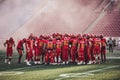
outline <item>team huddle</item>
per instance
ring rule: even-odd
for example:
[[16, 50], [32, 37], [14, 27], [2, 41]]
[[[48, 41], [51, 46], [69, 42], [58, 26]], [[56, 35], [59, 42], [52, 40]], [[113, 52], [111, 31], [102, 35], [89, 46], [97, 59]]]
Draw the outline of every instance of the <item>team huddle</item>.
[[[16, 48], [19, 54], [18, 63], [21, 63], [21, 60], [23, 52], [27, 53], [26, 54], [26, 61], [25, 59], [26, 64], [30, 66], [32, 61], [35, 64], [67, 64], [71, 63], [84, 64], [94, 64], [99, 63], [97, 64], [104, 63], [105, 63], [106, 59], [106, 45], [107, 47], [106, 39], [102, 36], [104, 35], [91, 35], [85, 34], [83, 35], [79, 34], [75, 35], [71, 34], [65, 34], [55, 33], [51, 35], [40, 35], [39, 38], [35, 36], [32, 34], [27, 38], [25, 38], [21, 40], [19, 40]], [[6, 56], [5, 63], [11, 64], [11, 62], [13, 51], [12, 47], [15, 46], [14, 40], [12, 37], [4, 43], [4, 46], [7, 47], [6, 50]]]

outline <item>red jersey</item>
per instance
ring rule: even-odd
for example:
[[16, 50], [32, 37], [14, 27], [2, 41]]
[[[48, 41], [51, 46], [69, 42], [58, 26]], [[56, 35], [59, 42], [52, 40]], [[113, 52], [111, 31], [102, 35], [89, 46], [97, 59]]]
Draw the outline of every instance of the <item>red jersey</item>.
[[13, 48], [11, 47], [15, 46], [14, 41], [11, 41], [11, 42], [8, 40], [6, 40], [6, 42], [4, 44], [5, 47], [7, 44], [7, 48]]
[[100, 39], [97, 38], [93, 41], [95, 41], [94, 44], [95, 47], [98, 46], [102, 45], [101, 44], [101, 43]]
[[77, 46], [78, 41], [77, 41], [76, 37], [75, 39], [72, 39], [72, 46]]
[[46, 48], [49, 49], [53, 49], [54, 45], [54, 42], [52, 41], [47, 41], [46, 44]]
[[64, 46], [68, 46], [69, 44], [69, 38], [65, 37], [63, 40], [63, 44]]
[[85, 47], [85, 41], [83, 39], [78, 42], [79, 49], [84, 49]]
[[37, 45], [38, 43], [38, 47], [43, 47], [44, 43], [44, 41], [39, 39]]
[[61, 48], [62, 44], [63, 43], [59, 40], [56, 40], [56, 46], [57, 50], [59, 48]]
[[102, 39], [101, 40], [101, 46], [104, 46], [105, 48], [106, 44], [106, 39], [104, 38]]
[[23, 50], [23, 40], [20, 40], [17, 45], [17, 49], [19, 49]]
[[91, 47], [92, 45], [91, 40], [87, 39], [86, 40], [85, 42], [87, 47]]
[[26, 50], [30, 50], [28, 49], [32, 50], [33, 48], [33, 40], [28, 39], [26, 42]]

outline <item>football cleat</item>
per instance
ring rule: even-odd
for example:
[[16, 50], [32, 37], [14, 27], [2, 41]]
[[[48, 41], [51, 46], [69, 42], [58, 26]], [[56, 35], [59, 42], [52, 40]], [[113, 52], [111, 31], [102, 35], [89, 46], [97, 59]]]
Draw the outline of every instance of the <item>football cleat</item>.
[[39, 60], [37, 63], [40, 64], [41, 64]]
[[7, 63], [7, 59], [5, 59], [5, 63]]
[[37, 64], [37, 61], [35, 61], [34, 64]]
[[11, 64], [10, 60], [8, 63], [9, 64]]
[[25, 63], [29, 66], [30, 66], [32, 65], [28, 62]]

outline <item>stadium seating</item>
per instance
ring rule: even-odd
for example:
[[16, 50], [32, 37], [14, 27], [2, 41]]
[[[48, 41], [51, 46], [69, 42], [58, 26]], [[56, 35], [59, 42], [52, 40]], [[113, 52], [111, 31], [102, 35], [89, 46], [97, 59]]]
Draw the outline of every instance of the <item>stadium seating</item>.
[[[99, 8], [104, 7], [107, 3], [108, 2], [102, 2], [102, 3], [100, 2], [104, 0], [84, 0], [71, 1], [67, 0], [70, 2], [65, 4], [64, 3], [66, 2], [59, 1], [55, 1], [55, 3], [59, 3], [59, 4], [60, 6], [58, 6], [57, 5], [55, 10], [51, 9], [54, 7], [49, 7], [50, 13], [49, 10], [46, 14], [46, 12], [42, 12], [42, 10], [40, 14], [36, 15], [36, 17], [32, 18], [30, 22], [23, 26], [23, 28], [24, 30], [29, 28], [30, 29], [25, 32], [32, 32], [37, 35], [42, 34], [40, 33], [45, 34], [47, 34], [55, 32], [59, 32], [64, 33], [64, 32], [71, 33], [81, 33], [85, 31], [89, 26], [90, 24], [91, 26], [92, 22], [94, 22], [99, 14], [98, 12], [97, 14], [97, 10], [101, 11], [103, 9], [99, 10]], [[61, 7], [60, 7], [61, 5], [63, 6]], [[105, 0], [106, 1], [108, 0]], [[98, 6], [99, 4], [99, 7]]]
[[115, 37], [120, 36], [120, 32], [119, 34], [120, 30], [120, 12], [118, 11], [112, 11], [111, 13], [107, 13], [102, 20], [98, 23], [94, 29], [92, 29], [91, 33], [98, 34], [102, 34], [106, 36], [117, 36]]
[[[34, 12], [30, 18], [25, 22], [20, 24], [21, 20], [22, 22], [25, 15], [26, 16], [28, 14], [20, 16], [20, 21], [17, 17], [18, 23], [17, 21], [18, 25], [16, 25], [16, 21], [15, 23], [11, 25], [17, 26], [17, 27], [17, 29], [12, 26], [9, 27], [11, 27], [11, 33], [9, 28], [9, 35], [5, 36], [6, 38], [12, 36], [17, 40], [18, 40], [27, 36], [31, 33], [36, 34], [34, 35], [38, 36], [41, 34], [50, 34], [55, 32], [66, 33], [84, 33], [97, 18], [100, 13], [103, 9], [109, 2], [111, 0], [47, 0], [48, 2], [44, 1], [46, 2], [43, 1], [44, 4], [40, 4], [34, 11]], [[110, 36], [110, 35], [114, 36], [118, 36], [120, 28], [119, 29], [120, 23], [120, 17], [118, 9], [116, 9], [117, 7], [117, 3], [115, 3], [113, 8], [113, 12], [109, 13], [109, 11], [105, 16], [95, 27], [90, 33], [100, 34], [104, 34], [106, 36]], [[14, 18], [9, 15], [7, 15], [9, 19], [9, 17]], [[13, 13], [10, 14], [14, 15]], [[8, 27], [9, 25], [9, 23], [8, 22]], [[5, 20], [7, 20], [6, 18]], [[12, 19], [11, 20], [12, 22]], [[13, 30], [14, 29], [16, 30]]]

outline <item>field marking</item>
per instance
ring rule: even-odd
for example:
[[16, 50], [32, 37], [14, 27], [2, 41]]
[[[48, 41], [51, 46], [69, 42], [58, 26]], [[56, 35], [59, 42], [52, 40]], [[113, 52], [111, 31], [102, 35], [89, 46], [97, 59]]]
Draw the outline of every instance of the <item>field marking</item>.
[[[0, 71], [0, 76], [3, 75], [14, 75], [23, 74], [25, 72], [21, 71], [18, 70], [20, 70], [31, 69], [29, 68], [39, 67], [40, 65], [36, 65], [38, 66], [32, 66], [20, 68], [7, 70], [3, 71]], [[42, 66], [43, 65], [41, 65], [41, 66]]]
[[0, 76], [3, 75], [16, 75], [23, 74], [25, 72], [17, 71], [2, 71], [1, 73], [0, 71]]
[[[43, 65], [37, 65], [35, 66], [31, 66], [20, 68], [13, 69], [2, 71], [0, 71], [0, 75], [4, 74], [9, 75], [7, 74], [8, 72], [11, 76], [12, 72], [14, 74], [21, 74], [25, 72], [21, 72], [17, 70], [23, 70], [27, 69], [34, 68], [42, 66], [45, 66]], [[58, 79], [55, 80], [61, 80], [65, 78], [72, 77], [84, 77], [94, 75], [93, 73], [92, 75], [92, 71], [88, 71], [90, 72], [80, 73], [73, 73], [63, 74], [59, 75], [64, 78]], [[120, 59], [120, 57], [107, 57], [107, 59]], [[102, 69], [97, 69], [99, 70], [93, 70], [93, 72], [99, 71]], [[109, 68], [103, 68], [102, 70], [111, 68], [112, 67], [107, 67]], [[113, 69], [114, 66], [112, 66]], [[117, 67], [116, 65], [115, 67]], [[119, 66], [119, 65], [118, 64], [118, 66]], [[16, 71], [16, 72], [15, 73], [15, 71]]]
[[113, 68], [120, 67], [120, 65], [115, 65], [117, 66], [111, 66], [104, 68], [93, 70], [81, 73], [72, 73], [60, 74], [59, 76], [63, 78], [54, 79], [57, 80], [61, 80], [72, 77], [73, 78], [80, 77], [84, 77], [93, 76], [94, 74], [92, 73], [97, 72], [104, 70]]
[[[43, 66], [45, 65], [36, 65], [34, 66], [30, 66], [21, 68], [13, 69], [11, 70], [18, 70], [29, 69], [34, 67], [38, 67]], [[107, 57], [107, 59], [120, 59], [120, 57]], [[7, 69], [7, 71], [8, 71], [8, 70]]]
[[35, 67], [38, 67], [39, 65], [35, 66], [33, 66], [20, 68], [7, 70], [3, 71], [0, 71], [0, 76], [3, 75], [14, 75], [23, 74], [25, 72], [21, 71], [17, 71], [19, 70], [23, 70], [28, 69]]
[[107, 59], [120, 59], [120, 57], [107, 57]]

